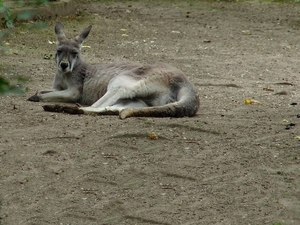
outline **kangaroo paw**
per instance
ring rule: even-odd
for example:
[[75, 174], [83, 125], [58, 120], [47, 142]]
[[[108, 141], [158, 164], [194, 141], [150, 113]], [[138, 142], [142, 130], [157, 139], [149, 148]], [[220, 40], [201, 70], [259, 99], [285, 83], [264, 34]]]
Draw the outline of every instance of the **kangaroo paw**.
[[37, 92], [36, 94], [32, 96], [27, 99], [28, 101], [39, 102], [40, 100], [38, 96], [37, 97]]

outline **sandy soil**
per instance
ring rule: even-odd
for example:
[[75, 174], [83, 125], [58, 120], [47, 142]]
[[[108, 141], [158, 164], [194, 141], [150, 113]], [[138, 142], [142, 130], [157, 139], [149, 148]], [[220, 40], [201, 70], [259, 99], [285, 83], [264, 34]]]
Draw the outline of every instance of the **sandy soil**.
[[[84, 116], [49, 113], [42, 110], [43, 103], [27, 102], [27, 98], [39, 90], [51, 87], [55, 71], [55, 61], [44, 59], [44, 54], [54, 54], [55, 46], [47, 42], [56, 40], [53, 30], [55, 20], [48, 21], [49, 27], [41, 30], [27, 30], [20, 27], [7, 40], [11, 49], [6, 55], [1, 55], [2, 74], [14, 82], [13, 76], [22, 75], [31, 79], [22, 87], [27, 90], [25, 96], [8, 95], [0, 97], [0, 176], [0, 224], [6, 225], [29, 224], [162, 224], [166, 225], [185, 224], [300, 224], [300, 120], [299, 65], [300, 33], [299, 4], [239, 3], [185, 3], [181, 2], [153, 3], [131, 1], [127, 3], [103, 3], [91, 2], [87, 5], [82, 5], [77, 16], [57, 18], [65, 24], [67, 36], [73, 37], [89, 25], [93, 25], [92, 31], [85, 44], [83, 55], [85, 61], [94, 64], [122, 60], [140, 61], [145, 63], [166, 62], [183, 70], [199, 91], [201, 100], [201, 107], [196, 117], [188, 118], [130, 118], [122, 121], [115, 116]], [[246, 97], [258, 101], [263, 104], [245, 104]], [[152, 132], [159, 136], [157, 140], [151, 140], [148, 135]]]

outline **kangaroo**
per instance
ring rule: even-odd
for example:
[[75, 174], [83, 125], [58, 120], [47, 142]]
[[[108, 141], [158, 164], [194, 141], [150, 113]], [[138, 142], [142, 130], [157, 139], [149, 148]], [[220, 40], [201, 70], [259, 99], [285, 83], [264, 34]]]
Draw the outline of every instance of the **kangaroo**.
[[67, 39], [64, 30], [64, 25], [60, 22], [56, 22], [54, 31], [57, 37], [57, 49], [55, 58], [57, 70], [52, 89], [39, 91], [27, 100], [36, 102], [43, 101], [73, 103], [77, 103], [77, 106], [43, 105], [44, 111], [63, 112], [73, 114], [111, 114], [118, 115], [122, 119], [130, 117], [176, 117], [193, 116], [197, 113], [200, 103], [199, 97], [197, 91], [181, 70], [164, 63], [158, 63], [151, 65], [145, 65], [133, 62], [120, 62], [97, 65], [90, 65], [84, 62], [81, 58], [81, 49], [83, 42], [89, 34], [92, 26], [88, 27], [74, 39]]

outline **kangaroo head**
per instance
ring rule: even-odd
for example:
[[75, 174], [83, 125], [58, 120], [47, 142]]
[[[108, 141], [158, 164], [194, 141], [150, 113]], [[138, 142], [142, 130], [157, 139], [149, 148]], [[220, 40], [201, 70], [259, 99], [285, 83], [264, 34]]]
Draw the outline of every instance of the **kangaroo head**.
[[73, 69], [79, 64], [81, 60], [80, 57], [81, 47], [84, 40], [88, 35], [92, 27], [91, 25], [87, 28], [81, 33], [73, 39], [70, 39], [66, 38], [64, 31], [64, 27], [62, 23], [60, 22], [56, 22], [55, 28], [55, 32], [57, 37], [57, 51], [55, 57], [56, 62], [58, 69], [59, 70], [64, 73], [72, 72]]

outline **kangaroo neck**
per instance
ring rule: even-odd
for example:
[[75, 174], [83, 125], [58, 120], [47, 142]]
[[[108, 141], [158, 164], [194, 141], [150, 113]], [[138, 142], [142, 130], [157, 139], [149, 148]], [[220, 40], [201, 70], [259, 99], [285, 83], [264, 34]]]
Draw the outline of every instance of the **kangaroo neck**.
[[72, 72], [80, 70], [86, 70], [86, 69], [89, 65], [80, 59], [74, 67]]

